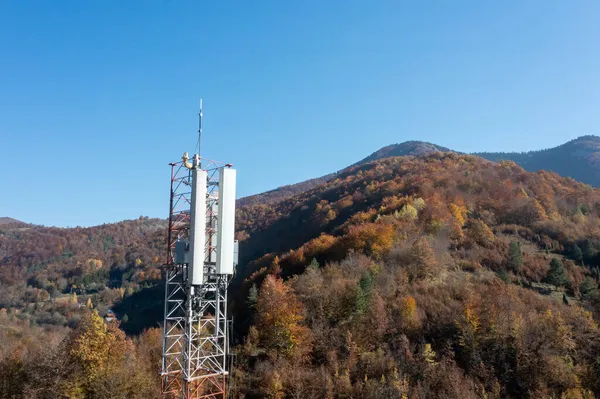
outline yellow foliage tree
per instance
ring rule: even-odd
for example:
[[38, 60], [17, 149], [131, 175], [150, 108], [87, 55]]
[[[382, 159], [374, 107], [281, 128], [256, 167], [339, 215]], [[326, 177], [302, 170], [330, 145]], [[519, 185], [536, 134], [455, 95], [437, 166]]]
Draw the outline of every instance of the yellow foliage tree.
[[[122, 397], [123, 393], [131, 389], [131, 385], [136, 381], [130, 379], [132, 372], [131, 368], [126, 366], [125, 361], [134, 358], [134, 345], [119, 328], [117, 323], [107, 324], [97, 311], [93, 310], [84, 317], [77, 328], [71, 332], [67, 339], [66, 348], [68, 361], [75, 365], [78, 371], [64, 387], [66, 397], [78, 397], [79, 393], [96, 393], [100, 390], [104, 392], [102, 397]], [[111, 381], [111, 386], [106, 386], [106, 381]], [[89, 397], [88, 394], [80, 397]]]
[[452, 215], [458, 223], [460, 227], [464, 226], [464, 225], [466, 221], [467, 209], [465, 206], [457, 205], [453, 203], [449, 204], [449, 209]]
[[269, 377], [266, 384], [266, 389], [265, 396], [270, 399], [282, 399], [285, 397], [285, 393], [282, 380], [280, 374], [275, 370]]
[[268, 274], [261, 288], [256, 304], [257, 318], [257, 324], [260, 340], [260, 345], [273, 356], [281, 355], [300, 359], [305, 358], [310, 351], [310, 331], [304, 324], [303, 306], [292, 291], [281, 279]]
[[330, 250], [337, 242], [337, 238], [331, 235], [326, 234], [322, 234], [318, 237], [313, 239], [303, 246], [304, 250], [304, 256], [309, 259], [320, 255]]
[[361, 251], [376, 257], [383, 254], [391, 249], [395, 235], [394, 227], [388, 224], [367, 223], [359, 226], [350, 226], [348, 233], [344, 238], [344, 247], [349, 250]]
[[336, 218], [337, 216], [337, 215], [336, 211], [332, 209], [328, 209], [322, 222], [322, 224], [326, 224], [330, 222]]
[[426, 204], [424, 199], [419, 197], [420, 198], [416, 198], [413, 202], [413, 206], [419, 211], [424, 209], [426, 205]]
[[71, 336], [71, 341], [69, 345], [69, 353], [73, 359], [81, 365], [84, 371], [86, 381], [92, 380], [105, 368], [108, 349], [111, 343], [111, 338], [108, 333], [106, 323], [98, 313], [94, 310], [85, 316], [78, 327]]
[[349, 224], [360, 224], [372, 221], [376, 216], [377, 215], [377, 211], [376, 210], [371, 208], [372, 209], [367, 210], [367, 211], [355, 213], [349, 220]]
[[437, 365], [437, 363], [435, 360], [437, 353], [432, 349], [431, 344], [427, 343], [429, 344], [425, 344], [423, 352], [423, 357], [425, 361], [428, 365], [433, 366]]
[[394, 213], [394, 217], [399, 220], [406, 220], [413, 221], [417, 219], [418, 217], [418, 213], [417, 208], [410, 204], [406, 204], [408, 205], [403, 206], [401, 210]]
[[399, 198], [398, 196], [392, 195], [394, 196], [390, 196], [383, 198], [382, 203], [381, 210], [390, 212], [399, 208], [406, 202], [403, 198]]
[[459, 329], [459, 342], [461, 346], [471, 350], [476, 346], [477, 337], [481, 324], [473, 301], [469, 300], [465, 305], [463, 311], [463, 315], [456, 323]]
[[416, 326], [417, 322], [417, 311], [416, 313], [417, 307], [416, 300], [411, 296], [407, 296], [401, 299], [400, 309], [402, 320], [407, 327], [411, 328]]

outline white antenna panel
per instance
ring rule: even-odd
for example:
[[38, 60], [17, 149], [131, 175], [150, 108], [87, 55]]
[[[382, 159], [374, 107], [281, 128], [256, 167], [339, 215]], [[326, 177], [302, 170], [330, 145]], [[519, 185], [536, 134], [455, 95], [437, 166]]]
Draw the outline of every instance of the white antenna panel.
[[234, 261], [234, 243], [235, 221], [236, 172], [236, 170], [226, 167], [219, 168], [219, 189], [218, 212], [217, 245], [216, 270], [217, 274], [233, 274]]
[[207, 187], [207, 172], [195, 167], [192, 171], [191, 213], [190, 228], [190, 246], [189, 250], [190, 258], [188, 269], [189, 273], [188, 278], [188, 283], [194, 285], [199, 285], [204, 283], [203, 279], [205, 254], [206, 226], [206, 209]]

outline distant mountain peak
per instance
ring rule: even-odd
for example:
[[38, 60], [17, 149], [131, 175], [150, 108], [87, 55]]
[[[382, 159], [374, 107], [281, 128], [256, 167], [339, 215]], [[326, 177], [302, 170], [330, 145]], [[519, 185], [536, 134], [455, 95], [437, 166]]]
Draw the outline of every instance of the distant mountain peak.
[[24, 222], [22, 222], [13, 218], [7, 217], [0, 217], [0, 225], [9, 224], [19, 223], [20, 224], [24, 224]]
[[422, 156], [437, 152], [451, 152], [452, 150], [432, 143], [421, 141], [406, 141], [401, 143], [386, 146], [376, 151], [354, 165], [358, 165], [380, 159], [395, 156]]

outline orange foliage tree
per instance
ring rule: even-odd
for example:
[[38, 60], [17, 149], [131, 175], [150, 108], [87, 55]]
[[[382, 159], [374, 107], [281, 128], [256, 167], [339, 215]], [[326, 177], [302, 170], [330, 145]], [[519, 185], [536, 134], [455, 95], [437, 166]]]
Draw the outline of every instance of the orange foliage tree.
[[256, 325], [259, 331], [260, 345], [272, 356], [282, 355], [289, 358], [304, 359], [310, 351], [310, 331], [304, 324], [303, 306], [296, 297], [289, 286], [284, 284], [282, 280], [269, 275], [265, 280], [260, 290], [256, 305], [257, 317]]
[[468, 212], [466, 207], [464, 206], [452, 203], [449, 205], [449, 209], [452, 215], [461, 227], [465, 225], [467, 213]]
[[344, 238], [344, 246], [346, 250], [354, 250], [363, 252], [376, 257], [381, 255], [388, 251], [392, 246], [395, 235], [394, 227], [388, 224], [372, 223], [364, 223], [366, 224], [355, 226], [350, 226], [347, 234]]

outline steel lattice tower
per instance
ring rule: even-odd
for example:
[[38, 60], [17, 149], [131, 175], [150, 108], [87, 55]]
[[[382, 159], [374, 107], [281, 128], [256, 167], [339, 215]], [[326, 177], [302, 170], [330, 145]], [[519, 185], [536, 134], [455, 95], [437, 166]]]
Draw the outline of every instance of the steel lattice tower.
[[[171, 180], [167, 262], [165, 266], [165, 296], [162, 371], [162, 398], [225, 398], [227, 378], [226, 361], [228, 350], [227, 315], [227, 289], [236, 259], [236, 246], [233, 241], [233, 223], [231, 214], [235, 204], [235, 170], [231, 169], [231, 165], [202, 159], [202, 169], [199, 156], [194, 156], [194, 164], [188, 162], [187, 153], [181, 161], [171, 164]], [[185, 244], [187, 253], [182, 258], [182, 249]], [[194, 245], [203, 247], [194, 249]]]

